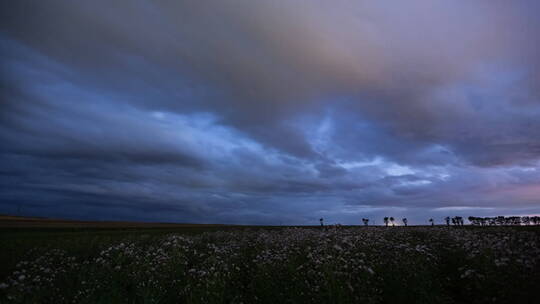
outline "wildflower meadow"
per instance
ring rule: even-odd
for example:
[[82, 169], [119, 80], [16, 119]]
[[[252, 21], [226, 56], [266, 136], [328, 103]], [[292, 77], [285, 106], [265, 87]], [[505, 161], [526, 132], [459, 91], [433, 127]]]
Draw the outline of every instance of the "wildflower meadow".
[[540, 283], [540, 232], [534, 227], [445, 227], [360, 227], [249, 229], [238, 229], [185, 234], [180, 233], [144, 234], [115, 237], [102, 242], [94, 241], [73, 246], [58, 240], [51, 246], [37, 246], [16, 257], [16, 262], [0, 281], [0, 303], [538, 303], [538, 287]]

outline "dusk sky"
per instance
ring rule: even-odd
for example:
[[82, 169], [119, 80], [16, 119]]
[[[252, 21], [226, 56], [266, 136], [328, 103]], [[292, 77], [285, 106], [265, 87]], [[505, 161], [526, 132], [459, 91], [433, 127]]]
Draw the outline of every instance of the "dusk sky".
[[1, 102], [0, 107], [0, 213], [80, 219], [242, 224], [317, 224], [321, 216], [327, 223], [360, 224], [363, 216], [380, 225], [384, 216], [407, 217], [410, 224], [426, 224], [429, 217], [441, 224], [445, 216], [540, 215], [540, 1], [473, 0], [377, 1], [306, 0], [268, 1], [259, 0], [129, 1], [0, 1]]

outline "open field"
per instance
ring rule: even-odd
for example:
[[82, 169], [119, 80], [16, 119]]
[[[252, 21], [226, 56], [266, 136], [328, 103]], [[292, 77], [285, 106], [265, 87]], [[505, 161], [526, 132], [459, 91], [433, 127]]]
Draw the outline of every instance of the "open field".
[[0, 277], [4, 277], [9, 272], [13, 270], [20, 257], [31, 250], [51, 248], [68, 248], [72, 251], [90, 253], [106, 245], [119, 240], [144, 237], [152, 237], [174, 233], [189, 234], [242, 228], [242, 226], [211, 224], [148, 223], [142, 222], [82, 221], [33, 217], [24, 217], [4, 215], [0, 215], [0, 260]]
[[66, 221], [31, 222], [27, 224], [5, 225], [0, 228], [1, 259], [0, 302], [15, 303], [398, 303], [538, 303], [537, 287], [540, 283], [540, 228], [535, 226], [507, 227], [348, 227], [325, 229], [314, 227], [262, 227], [133, 223], [76, 223], [70, 227]]
[[38, 228], [67, 228], [71, 229], [86, 228], [111, 229], [126, 229], [135, 228], [139, 229], [150, 228], [193, 228], [216, 227], [226, 226], [225, 225], [213, 224], [190, 224], [168, 223], [156, 223], [136, 222], [114, 221], [82, 221], [72, 220], [54, 219], [35, 217], [24, 217], [5, 215], [0, 215], [0, 228], [13, 228], [17, 229]]

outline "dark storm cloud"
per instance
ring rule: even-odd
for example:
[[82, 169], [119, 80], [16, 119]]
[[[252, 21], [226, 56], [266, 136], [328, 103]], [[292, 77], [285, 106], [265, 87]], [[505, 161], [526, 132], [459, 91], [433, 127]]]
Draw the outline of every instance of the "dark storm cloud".
[[[361, 213], [416, 212], [448, 207], [509, 208], [537, 211], [540, 135], [540, 32], [539, 5], [534, 1], [411, 1], [400, 5], [366, 1], [299, 1], [277, 2], [251, 1], [158, 1], [77, 2], [53, 1], [6, 1], [0, 4], [0, 37], [2, 58], [0, 116], [2, 203], [4, 211], [20, 201], [63, 202], [74, 205], [71, 215], [91, 217], [107, 206], [120, 217], [161, 219], [177, 218], [188, 221], [254, 222], [269, 223], [279, 218], [291, 222], [306, 223], [325, 215], [348, 221]], [[164, 211], [151, 213], [148, 208]]]

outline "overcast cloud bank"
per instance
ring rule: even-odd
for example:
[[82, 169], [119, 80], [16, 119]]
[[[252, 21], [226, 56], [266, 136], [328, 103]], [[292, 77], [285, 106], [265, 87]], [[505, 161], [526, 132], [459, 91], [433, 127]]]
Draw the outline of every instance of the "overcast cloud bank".
[[448, 215], [519, 215], [540, 213], [540, 6], [537, 1], [409, 1], [391, 6], [379, 1], [91, 1], [5, 1], [0, 4], [1, 97], [0, 128], [0, 212], [77, 218], [257, 224], [316, 224], [321, 216], [329, 221], [357, 225], [364, 216], [379, 224], [383, 216], [408, 217], [411, 224], [425, 224], [430, 216], [439, 220]]

